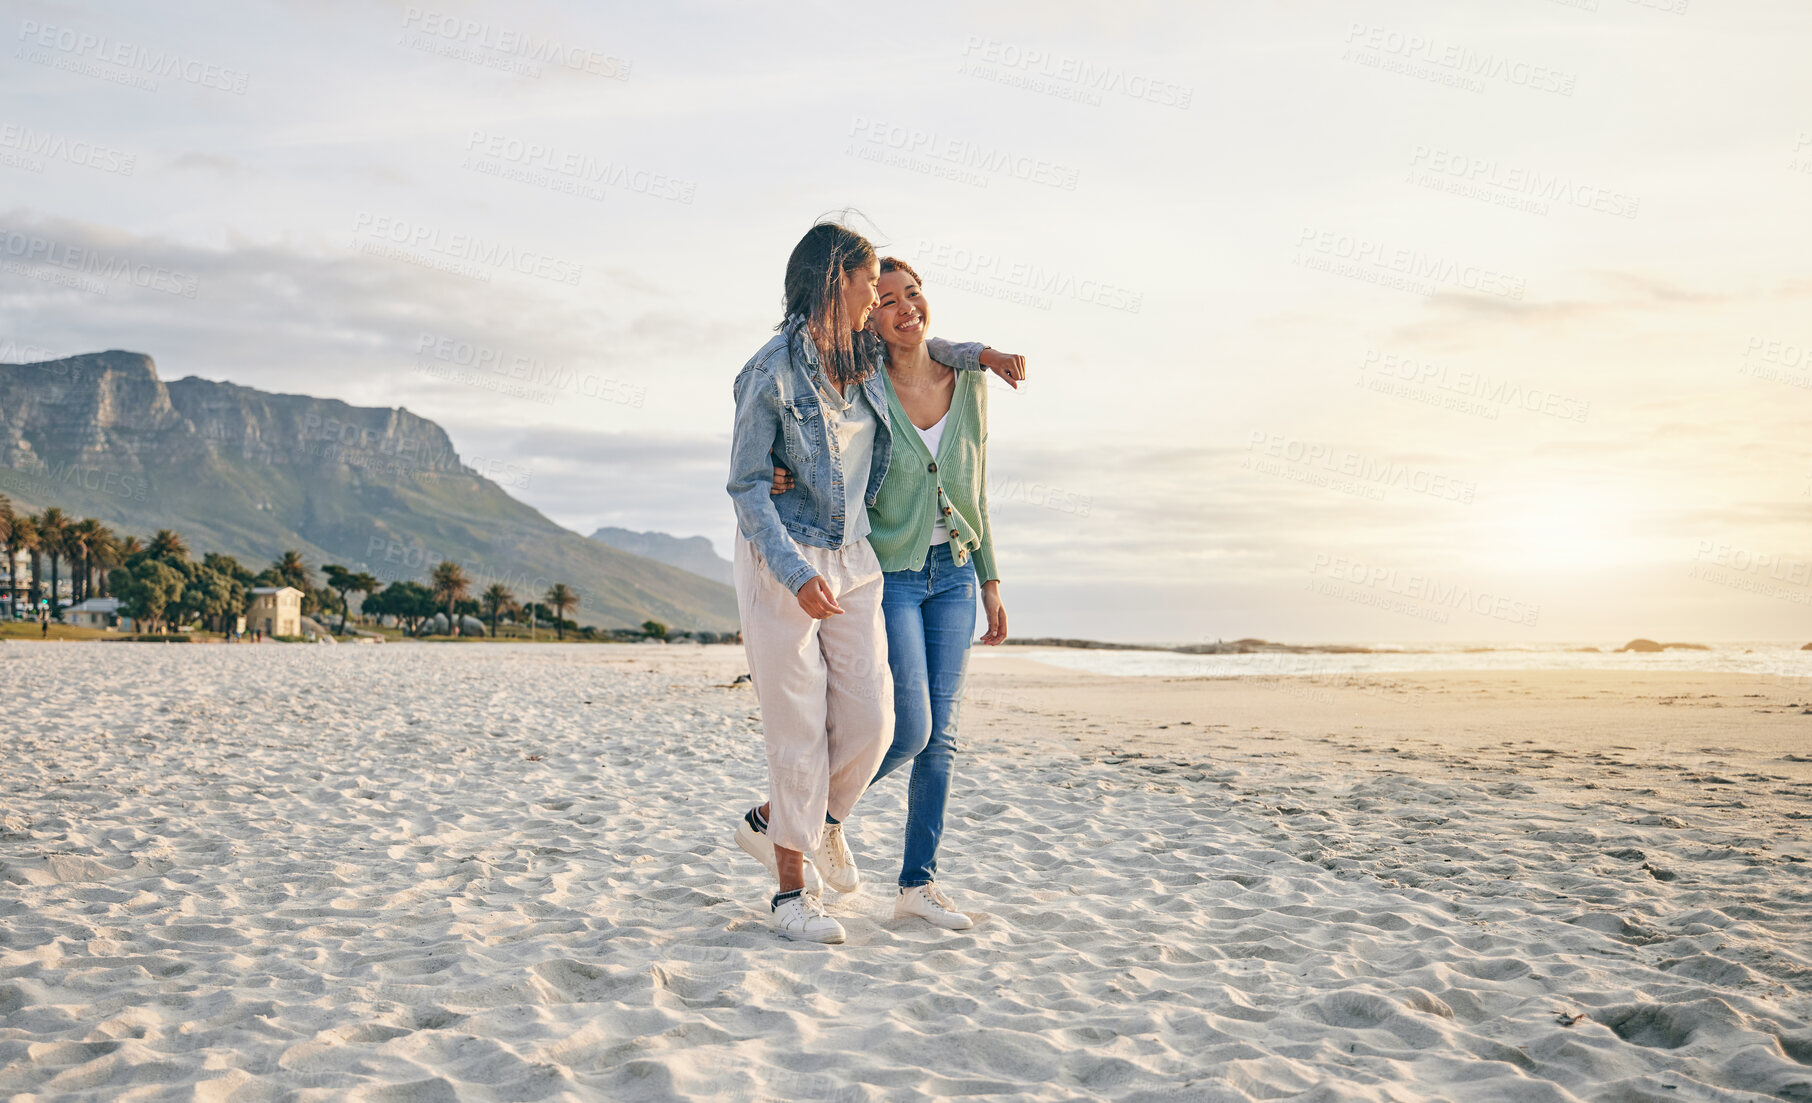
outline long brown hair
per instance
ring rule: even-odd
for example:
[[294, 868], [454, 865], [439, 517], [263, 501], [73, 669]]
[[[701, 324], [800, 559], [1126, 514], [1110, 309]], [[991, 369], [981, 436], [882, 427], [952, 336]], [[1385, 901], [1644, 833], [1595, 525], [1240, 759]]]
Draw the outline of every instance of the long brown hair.
[[843, 275], [876, 262], [876, 250], [865, 237], [837, 223], [825, 221], [812, 226], [789, 256], [785, 277], [784, 307], [787, 317], [803, 316], [807, 334], [816, 346], [826, 374], [838, 387], [865, 379], [873, 371], [872, 338], [866, 334], [856, 335], [842, 296]]

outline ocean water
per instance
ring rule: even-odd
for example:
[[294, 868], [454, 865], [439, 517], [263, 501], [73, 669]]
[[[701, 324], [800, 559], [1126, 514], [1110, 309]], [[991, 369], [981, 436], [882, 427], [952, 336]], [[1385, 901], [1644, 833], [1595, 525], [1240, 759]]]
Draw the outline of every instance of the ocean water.
[[[1214, 677], [1376, 674], [1443, 671], [1596, 670], [1720, 672], [1812, 679], [1812, 651], [1799, 650], [1799, 645], [1775, 642], [1709, 644], [1710, 650], [1674, 650], [1658, 653], [1614, 653], [1613, 645], [1560, 644], [1507, 647], [1482, 645], [1370, 644], [1368, 653], [1328, 654], [1319, 653], [1187, 654], [1166, 651], [1100, 650], [1063, 648], [975, 648], [971, 654], [984, 659], [994, 656], [1032, 659], [1070, 669], [1117, 676]], [[1579, 649], [1587, 646], [1599, 646], [1597, 653]]]

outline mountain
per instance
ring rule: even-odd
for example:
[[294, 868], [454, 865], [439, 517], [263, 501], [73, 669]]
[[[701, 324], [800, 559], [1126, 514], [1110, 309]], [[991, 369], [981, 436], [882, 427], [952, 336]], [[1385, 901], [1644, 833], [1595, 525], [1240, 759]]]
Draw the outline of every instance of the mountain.
[[601, 527], [589, 538], [626, 552], [671, 565], [726, 585], [732, 585], [732, 564], [717, 555], [711, 542], [703, 536], [682, 538], [659, 532], [639, 532], [613, 527]]
[[[161, 527], [182, 533], [194, 554], [221, 550], [257, 566], [294, 547], [314, 566], [334, 561], [381, 578], [423, 581], [440, 559], [459, 561], [474, 581], [474, 594], [499, 580], [524, 600], [558, 581], [580, 592], [577, 621], [615, 627], [656, 619], [680, 629], [732, 630], [738, 621], [734, 590], [676, 567], [626, 552], [562, 528], [462, 461], [441, 427], [404, 409], [354, 407], [336, 400], [272, 393], [192, 376], [165, 384], [148, 355], [118, 350], [30, 364], [0, 364], [0, 492], [33, 511], [51, 505], [142, 537]], [[507, 464], [490, 472], [508, 480]]]

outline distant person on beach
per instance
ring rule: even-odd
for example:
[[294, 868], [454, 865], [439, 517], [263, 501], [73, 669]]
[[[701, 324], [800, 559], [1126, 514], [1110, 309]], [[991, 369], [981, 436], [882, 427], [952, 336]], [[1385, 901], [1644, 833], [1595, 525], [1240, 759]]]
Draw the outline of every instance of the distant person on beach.
[[[840, 825], [871, 780], [892, 742], [891, 679], [886, 660], [881, 567], [869, 542], [869, 512], [888, 469], [894, 446], [877, 340], [862, 329], [875, 305], [880, 271], [875, 249], [861, 234], [825, 221], [808, 230], [788, 259], [780, 330], [744, 366], [734, 381], [735, 411], [728, 490], [738, 522], [733, 571], [751, 680], [761, 703], [769, 769], [769, 801], [746, 812], [736, 826], [736, 842], [775, 875], [779, 889], [770, 900], [773, 927], [784, 937], [824, 942], [844, 941], [842, 926], [824, 912], [819, 892], [807, 892], [807, 857], [833, 888], [849, 893], [861, 882]], [[981, 368], [984, 346], [933, 342], [930, 353], [968, 371]], [[792, 490], [772, 495], [774, 468], [781, 457], [796, 480]]]
[[[874, 782], [910, 763], [904, 849], [894, 916], [916, 916], [942, 928], [960, 930], [974, 925], [936, 883], [937, 861], [953, 767], [957, 719], [976, 620], [977, 586], [988, 623], [980, 642], [996, 646], [1007, 638], [1007, 616], [1000, 597], [986, 493], [987, 385], [983, 376], [955, 372], [928, 355], [929, 306], [917, 273], [904, 261], [887, 256], [881, 259], [877, 305], [868, 326], [886, 346], [885, 388], [891, 421], [899, 430], [894, 461], [869, 512], [870, 538], [884, 573], [883, 608], [894, 701], [894, 735]], [[793, 480], [785, 469], [775, 470], [775, 493], [791, 488]], [[1023, 378], [1023, 359], [1015, 357], [1014, 378]]]
[[50, 622], [49, 614], [47, 610], [40, 610], [39, 620], [41, 629], [41, 638], [47, 638]]

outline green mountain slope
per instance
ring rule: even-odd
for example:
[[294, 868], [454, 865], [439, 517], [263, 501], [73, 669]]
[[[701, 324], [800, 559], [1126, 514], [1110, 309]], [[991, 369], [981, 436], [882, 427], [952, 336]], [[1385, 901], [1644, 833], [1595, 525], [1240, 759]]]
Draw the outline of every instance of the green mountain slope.
[[141, 536], [163, 527], [181, 532], [195, 553], [222, 551], [259, 564], [297, 547], [311, 564], [338, 562], [381, 578], [422, 580], [440, 559], [457, 560], [475, 580], [474, 592], [500, 580], [521, 598], [538, 597], [552, 582], [565, 582], [582, 596], [576, 620], [607, 626], [637, 625], [651, 617], [678, 628], [731, 630], [738, 618], [731, 588], [565, 530], [462, 462], [441, 427], [402, 409], [363, 408], [330, 399], [278, 394], [192, 377], [165, 384], [145, 354], [111, 351], [33, 364], [0, 364], [0, 491], [28, 510], [52, 505]]

